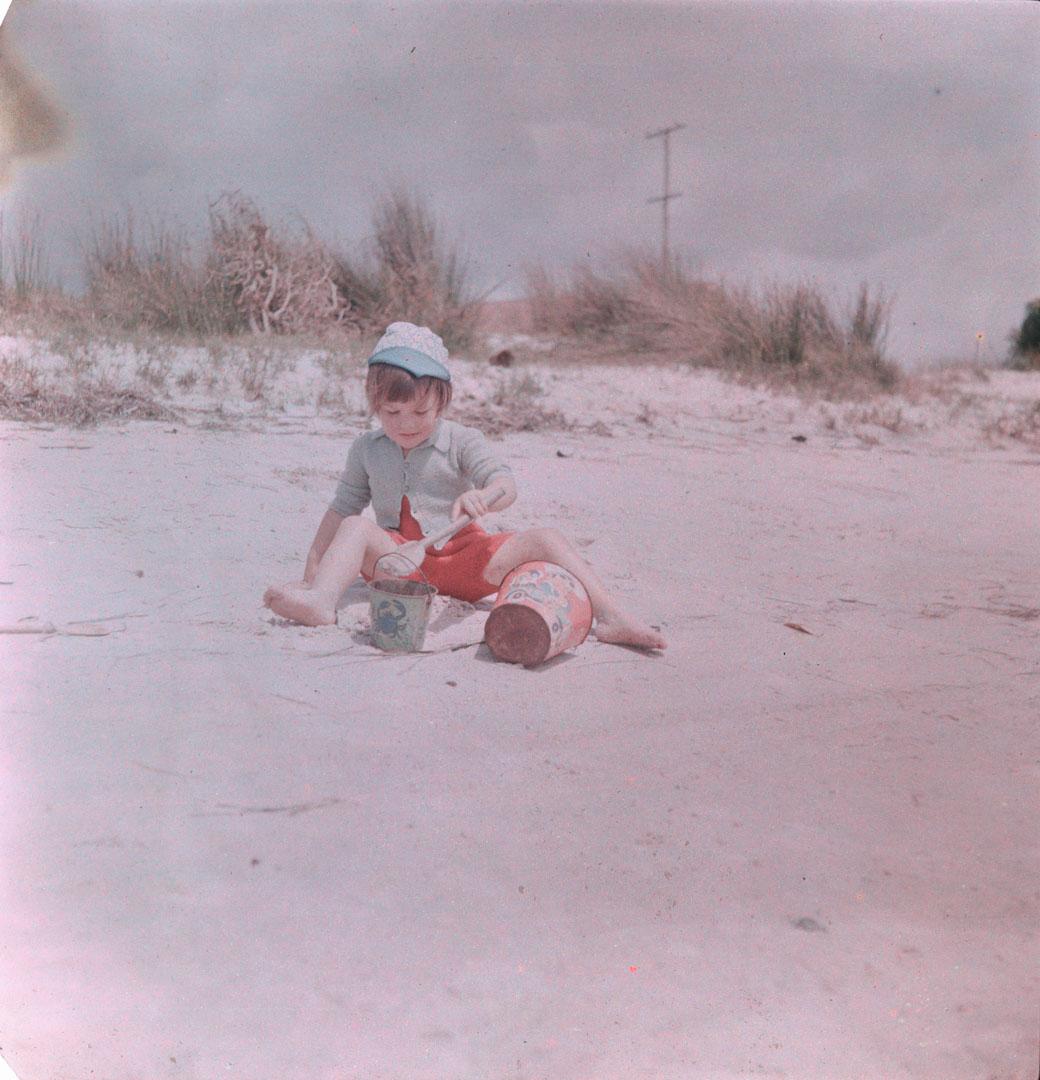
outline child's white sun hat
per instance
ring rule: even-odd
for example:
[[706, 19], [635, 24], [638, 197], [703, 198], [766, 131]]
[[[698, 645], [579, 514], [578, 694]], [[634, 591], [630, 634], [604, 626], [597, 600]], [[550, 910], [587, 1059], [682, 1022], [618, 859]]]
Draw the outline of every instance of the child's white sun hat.
[[440, 337], [428, 328], [405, 322], [395, 322], [390, 325], [377, 343], [374, 351], [367, 362], [368, 366], [383, 364], [401, 368], [416, 377], [428, 376], [450, 382], [451, 376], [445, 364], [448, 359], [448, 351]]

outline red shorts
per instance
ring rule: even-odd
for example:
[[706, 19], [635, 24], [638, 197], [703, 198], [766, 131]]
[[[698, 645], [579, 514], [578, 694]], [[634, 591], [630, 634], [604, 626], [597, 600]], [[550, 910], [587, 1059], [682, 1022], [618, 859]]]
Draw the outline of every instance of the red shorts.
[[[496, 591], [498, 586], [488, 582], [484, 576], [488, 563], [497, 551], [514, 533], [489, 534], [475, 522], [464, 527], [439, 549], [429, 548], [420, 568], [423, 574], [439, 593], [472, 603]], [[397, 545], [424, 538], [421, 528], [411, 513], [407, 497], [403, 497], [401, 507], [399, 530], [386, 530]]]

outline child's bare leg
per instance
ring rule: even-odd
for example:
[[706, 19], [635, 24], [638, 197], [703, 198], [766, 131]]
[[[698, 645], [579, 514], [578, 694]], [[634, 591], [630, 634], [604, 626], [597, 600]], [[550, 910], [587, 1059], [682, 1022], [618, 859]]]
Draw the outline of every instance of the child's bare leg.
[[279, 616], [309, 626], [331, 625], [336, 622], [336, 607], [341, 595], [362, 570], [371, 573], [377, 558], [395, 549], [394, 541], [372, 522], [360, 517], [347, 517], [342, 522], [320, 561], [312, 583], [294, 582], [269, 588], [264, 595], [264, 603]]
[[498, 585], [513, 568], [526, 561], [545, 560], [564, 567], [580, 580], [588, 592], [595, 621], [594, 632], [598, 639], [605, 642], [634, 645], [649, 648], [665, 648], [666, 642], [662, 635], [646, 623], [620, 608], [603, 583], [566, 538], [555, 529], [543, 528], [518, 533], [503, 544], [489, 562], [485, 575], [490, 584]]

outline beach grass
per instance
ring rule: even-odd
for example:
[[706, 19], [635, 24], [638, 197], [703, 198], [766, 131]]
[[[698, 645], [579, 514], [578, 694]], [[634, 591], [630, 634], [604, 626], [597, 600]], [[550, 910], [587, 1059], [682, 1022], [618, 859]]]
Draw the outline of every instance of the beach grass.
[[[454, 356], [479, 363], [489, 355], [513, 370], [474, 395], [458, 397], [454, 412], [473, 423], [484, 417], [496, 432], [573, 427], [545, 387], [553, 371], [616, 365], [711, 370], [732, 381], [807, 400], [859, 403], [862, 424], [898, 435], [916, 430], [912, 400], [933, 395], [958, 416], [971, 411], [972, 395], [952, 387], [953, 378], [921, 379], [906, 372], [887, 353], [887, 339], [894, 298], [882, 287], [865, 284], [842, 302], [815, 282], [737, 283], [692, 272], [679, 258], [665, 262], [647, 250], [625, 250], [598, 267], [586, 260], [559, 274], [536, 262], [523, 269], [523, 297], [495, 303], [476, 290], [463, 252], [446, 237], [426, 200], [404, 189], [390, 189], [373, 202], [370, 236], [347, 253], [325, 244], [305, 222], [276, 223], [242, 192], [226, 192], [211, 204], [204, 238], [194, 243], [183, 229], [162, 221], [140, 222], [130, 213], [97, 225], [82, 250], [83, 292], [72, 295], [48, 279], [46, 238], [38, 214], [0, 229], [0, 417], [80, 424], [132, 417], [164, 418], [184, 405], [276, 411], [298, 407], [353, 418], [363, 415], [363, 360], [386, 324], [397, 319], [429, 325], [444, 338]], [[1032, 443], [1038, 422], [1027, 406], [986, 420], [991, 437]], [[1029, 372], [1036, 364], [1023, 328], [1007, 366]], [[661, 404], [642, 401], [638, 422], [651, 431], [661, 415]]]

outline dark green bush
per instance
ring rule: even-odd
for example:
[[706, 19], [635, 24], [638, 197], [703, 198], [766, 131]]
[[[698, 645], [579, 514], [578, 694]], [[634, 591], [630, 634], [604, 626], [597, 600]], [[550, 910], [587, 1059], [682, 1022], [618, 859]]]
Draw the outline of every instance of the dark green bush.
[[1029, 302], [1026, 306], [1026, 313], [1018, 332], [1012, 336], [1012, 351], [1009, 361], [1009, 366], [1018, 370], [1040, 369], [1040, 299]]

